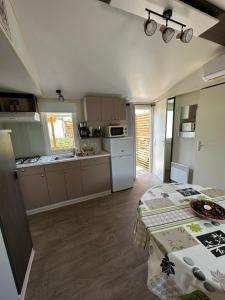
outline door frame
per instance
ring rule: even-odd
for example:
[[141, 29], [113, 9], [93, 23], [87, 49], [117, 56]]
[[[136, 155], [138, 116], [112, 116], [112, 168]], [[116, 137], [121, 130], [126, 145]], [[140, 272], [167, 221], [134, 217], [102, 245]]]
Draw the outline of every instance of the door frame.
[[[167, 100], [167, 109], [168, 107], [168, 100], [169, 100], [173, 99], [174, 100], [173, 109], [173, 118], [172, 125], [173, 123], [172, 127], [173, 125], [172, 133], [171, 146], [171, 150], [170, 165], [170, 172], [171, 170], [171, 165], [173, 158], [173, 151], [174, 143], [175, 127], [175, 123], [176, 117], [175, 119], [176, 105], [176, 96], [172, 96], [174, 97], [169, 97]], [[167, 128], [167, 114], [166, 116], [166, 130]], [[170, 181], [170, 178], [169, 179]]]
[[[163, 183], [165, 179], [165, 153], [166, 137], [167, 113], [167, 108], [168, 100], [166, 97], [165, 99], [161, 99], [161, 100], [156, 102], [154, 105], [154, 117], [153, 122], [154, 120], [153, 131], [153, 141], [152, 145], [153, 149], [153, 165], [154, 167], [155, 155], [155, 145], [159, 144], [160, 141], [160, 143], [164, 143], [164, 147], [163, 168], [163, 178], [161, 178], [154, 172], [153, 174], [157, 176]], [[156, 125], [155, 123], [156, 117], [155, 119], [156, 113], [157, 102], [158, 104], [163, 101], [166, 101], [165, 118], [164, 135], [164, 140], [162, 140], [158, 141], [156, 138], [155, 129]], [[154, 169], [153, 167], [153, 171], [155, 171]]]

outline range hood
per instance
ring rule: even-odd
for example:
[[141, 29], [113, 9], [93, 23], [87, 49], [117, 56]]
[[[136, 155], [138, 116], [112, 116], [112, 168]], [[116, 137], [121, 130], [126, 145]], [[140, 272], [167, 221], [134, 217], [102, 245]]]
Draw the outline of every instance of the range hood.
[[35, 112], [0, 112], [0, 123], [3, 122], [40, 122], [40, 117], [39, 113]]

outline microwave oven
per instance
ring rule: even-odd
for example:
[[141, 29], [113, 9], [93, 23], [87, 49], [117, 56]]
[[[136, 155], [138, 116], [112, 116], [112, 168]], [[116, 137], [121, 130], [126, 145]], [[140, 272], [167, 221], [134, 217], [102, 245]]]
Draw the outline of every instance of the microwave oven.
[[126, 137], [128, 134], [128, 129], [126, 125], [110, 125], [105, 127], [105, 132], [104, 132], [105, 137], [111, 137], [109, 138], [118, 137]]
[[182, 132], [190, 132], [195, 131], [195, 123], [193, 122], [194, 123], [190, 122], [189, 122], [187, 123], [182, 123], [182, 129], [181, 127]]

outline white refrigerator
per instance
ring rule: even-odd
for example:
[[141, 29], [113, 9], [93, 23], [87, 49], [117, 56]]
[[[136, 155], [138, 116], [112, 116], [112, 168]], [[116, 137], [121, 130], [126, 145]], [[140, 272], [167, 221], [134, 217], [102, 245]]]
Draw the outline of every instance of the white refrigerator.
[[103, 143], [103, 148], [111, 154], [111, 169], [112, 187], [112, 191], [115, 192], [127, 189], [133, 187], [134, 177], [134, 168], [133, 137], [121, 137], [119, 138], [104, 138]]

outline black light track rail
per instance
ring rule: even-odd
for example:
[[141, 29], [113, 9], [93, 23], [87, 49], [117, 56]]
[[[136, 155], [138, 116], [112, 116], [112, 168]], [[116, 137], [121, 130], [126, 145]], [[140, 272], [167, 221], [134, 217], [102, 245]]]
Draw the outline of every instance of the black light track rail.
[[[148, 13], [156, 15], [162, 18], [163, 19], [167, 20], [181, 26], [182, 27], [186, 27], [186, 25], [175, 20], [170, 17], [170, 15], [167, 15], [167, 10], [166, 11], [165, 10], [163, 14], [160, 14], [147, 8], [144, 10], [148, 12]], [[168, 11], [172, 11], [170, 10], [168, 10]]]

